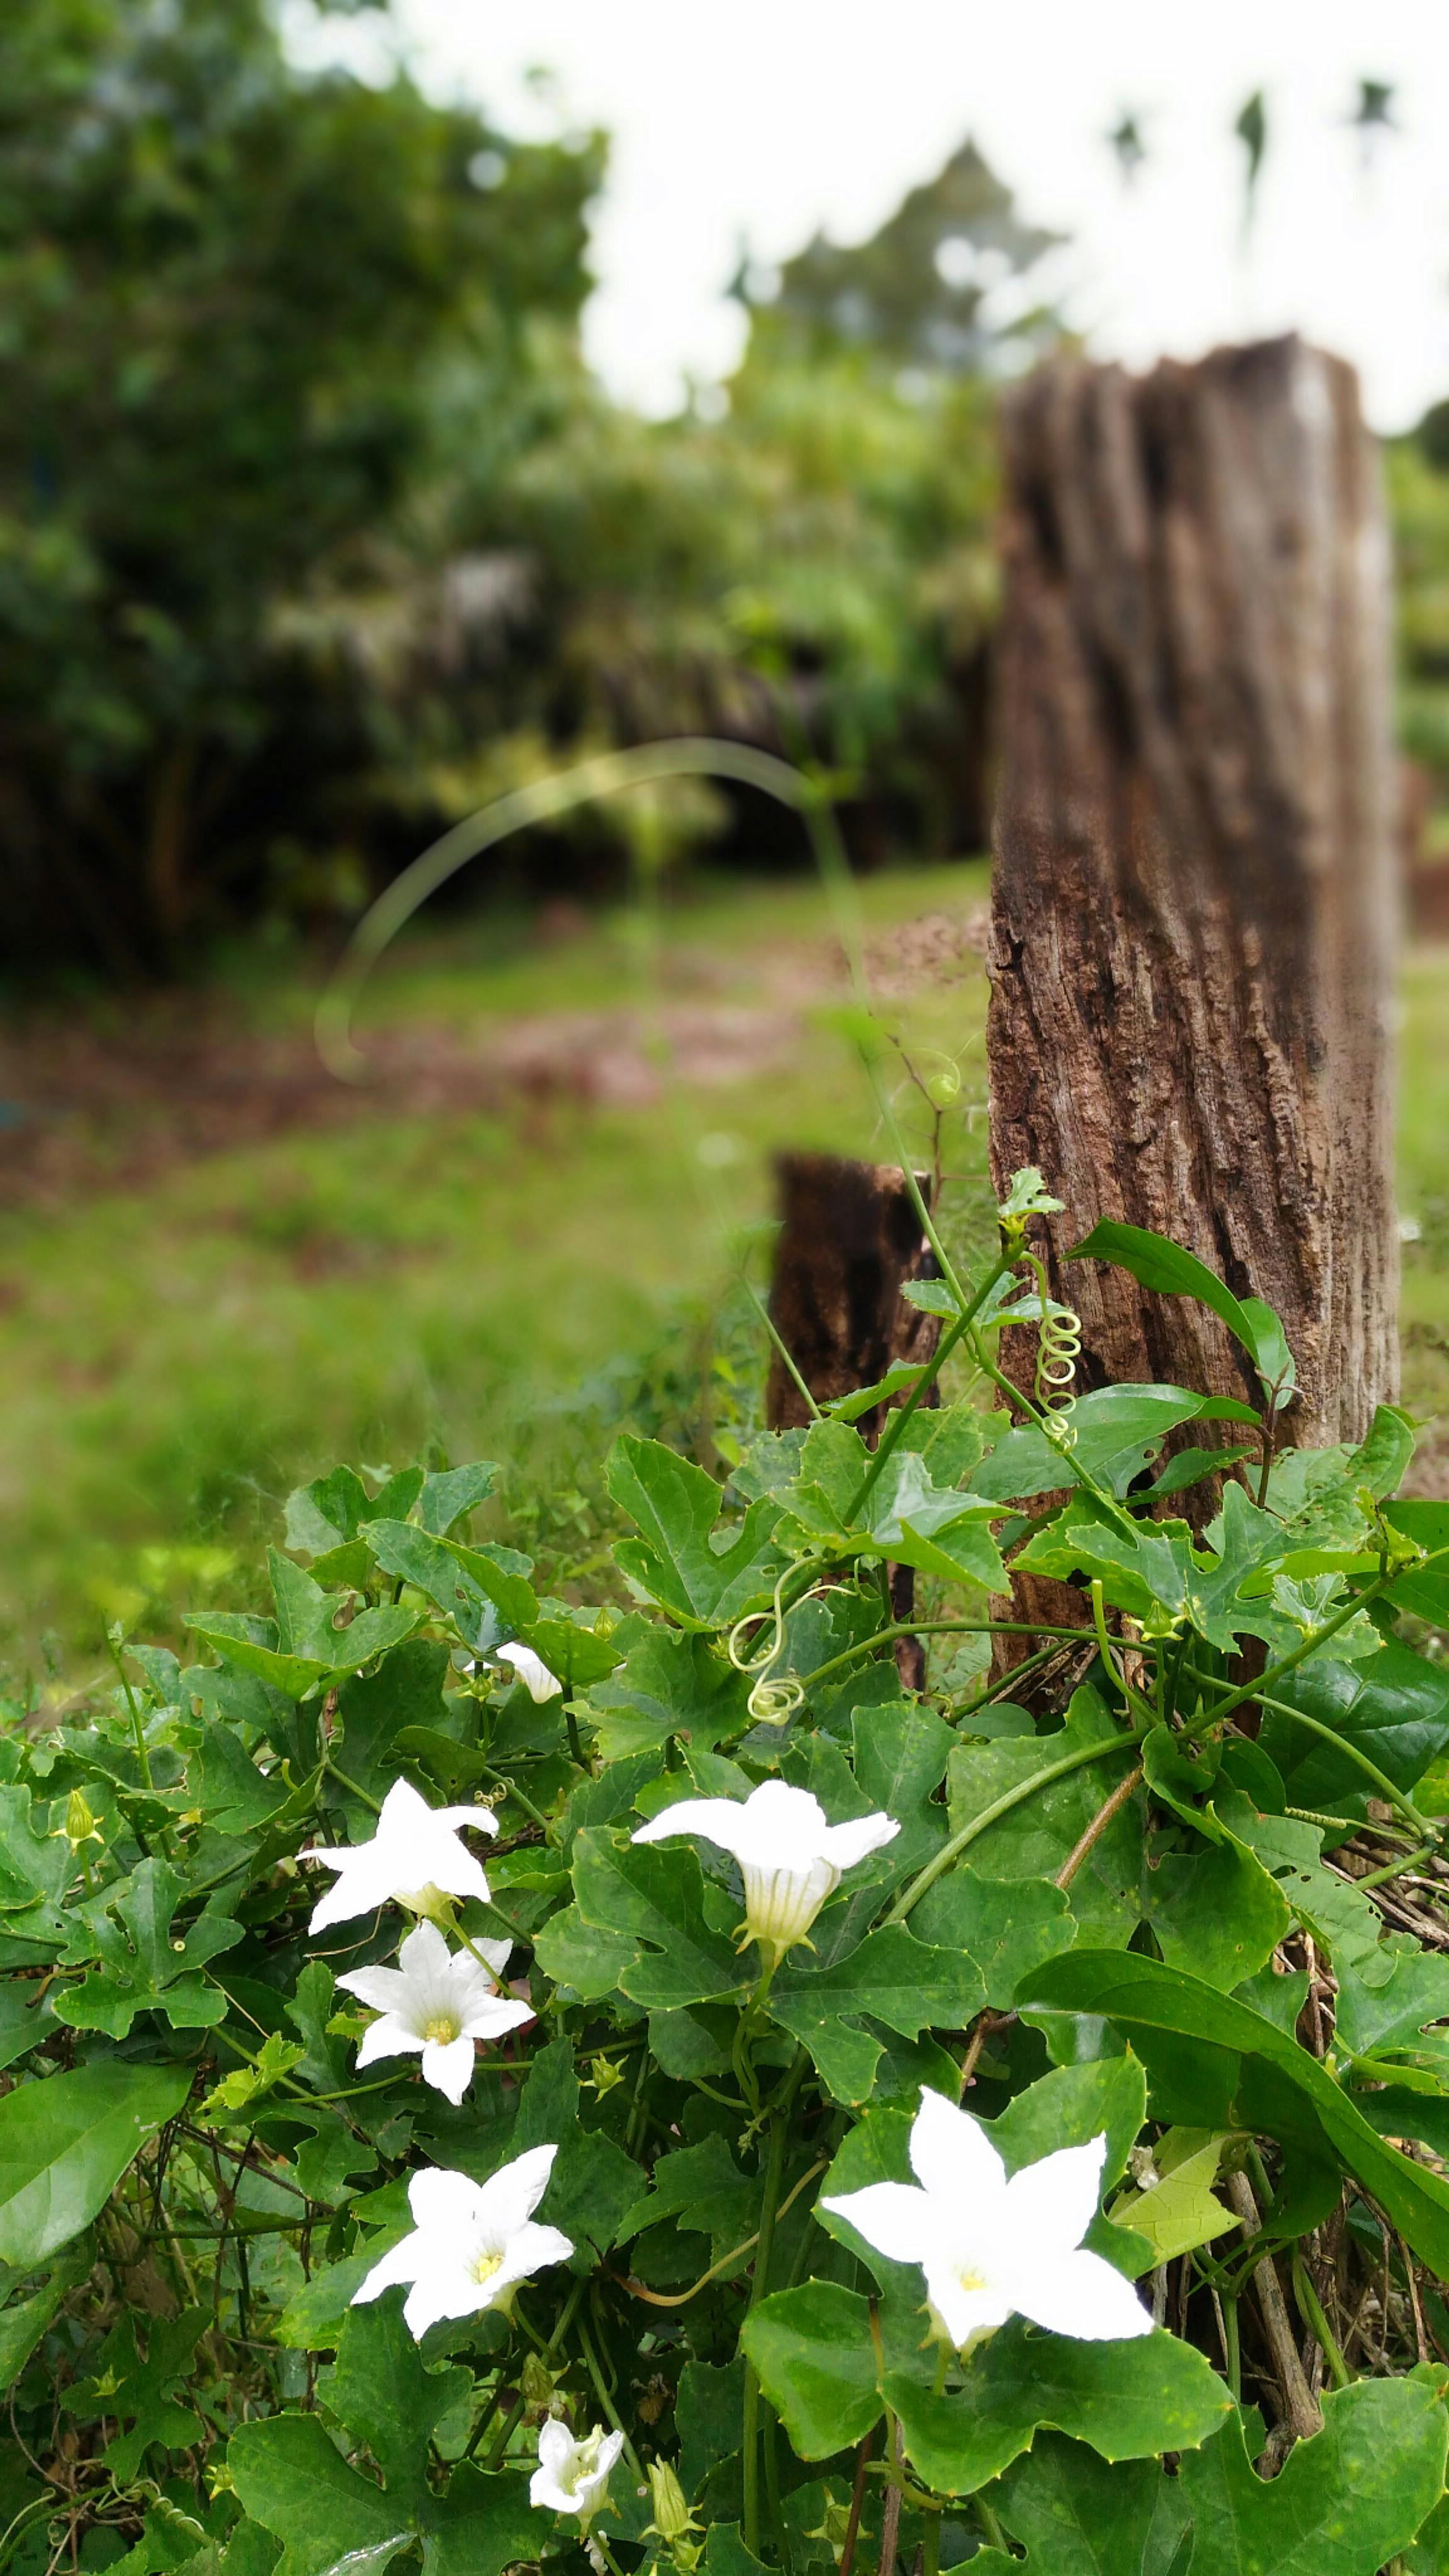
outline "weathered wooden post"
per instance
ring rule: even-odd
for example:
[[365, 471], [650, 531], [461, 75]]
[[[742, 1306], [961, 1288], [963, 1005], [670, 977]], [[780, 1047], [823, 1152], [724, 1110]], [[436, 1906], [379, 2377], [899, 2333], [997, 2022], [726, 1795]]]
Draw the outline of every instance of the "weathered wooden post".
[[[1298, 1358], [1299, 1390], [1282, 1433], [1303, 1446], [1357, 1436], [1396, 1386], [1397, 1237], [1392, 1203], [1390, 1027], [1396, 788], [1389, 719], [1387, 542], [1375, 458], [1349, 367], [1290, 338], [1130, 376], [1117, 367], [1053, 364], [1013, 395], [1005, 414], [1005, 603], [988, 1048], [993, 1173], [1037, 1163], [1066, 1207], [1064, 1243], [1106, 1216], [1176, 1236], [1228, 1280], [1278, 1309]], [[1223, 1394], [1253, 1393], [1246, 1365], [1217, 1319], [1188, 1299], [1152, 1299], [1121, 1271], [1081, 1262], [1053, 1280], [1084, 1321], [1081, 1387], [1121, 1378], [1168, 1380]]]

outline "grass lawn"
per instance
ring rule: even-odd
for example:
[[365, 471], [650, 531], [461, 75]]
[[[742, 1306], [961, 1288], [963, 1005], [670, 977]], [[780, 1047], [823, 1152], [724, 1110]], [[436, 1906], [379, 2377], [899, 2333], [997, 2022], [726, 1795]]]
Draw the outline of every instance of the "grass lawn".
[[[349, 1119], [164, 1164], [142, 1179], [11, 1209], [0, 1224], [0, 1663], [32, 1661], [38, 1648], [74, 1672], [94, 1663], [104, 1620], [120, 1615], [164, 1633], [186, 1603], [241, 1599], [239, 1569], [292, 1485], [339, 1457], [399, 1465], [433, 1441], [454, 1457], [499, 1456], [514, 1469], [509, 1508], [522, 1543], [588, 1545], [597, 1461], [611, 1427], [629, 1414], [649, 1427], [697, 1419], [702, 1361], [714, 1406], [749, 1405], [763, 1341], [732, 1281], [731, 1239], [769, 1211], [769, 1153], [783, 1143], [865, 1152], [880, 1148], [867, 1089], [831, 1016], [826, 925], [819, 896], [804, 884], [698, 890], [668, 921], [659, 979], [667, 1022], [677, 1027], [696, 1006], [733, 1030], [727, 1079], [658, 1080], [648, 1029], [624, 1050], [636, 1078], [592, 1098], [546, 1084], [485, 1108], [399, 1106], [383, 1093]], [[365, 1006], [363, 1037], [424, 1027], [473, 1045], [527, 1027], [622, 1011], [640, 987], [627, 921], [602, 919], [550, 944], [519, 920], [483, 918], [415, 942], [387, 964]], [[1403, 1198], [1421, 1233], [1405, 1257], [1405, 1393], [1425, 1410], [1449, 1400], [1449, 949], [1418, 951], [1405, 978]], [[889, 1010], [914, 1046], [958, 1053], [977, 1113], [956, 1148], [958, 1221], [982, 1212], [985, 975], [972, 955]], [[894, 926], [981, 903], [986, 872], [976, 865], [883, 874], [861, 887], [866, 926], [892, 970]], [[259, 974], [251, 961], [227, 997], [229, 1019], [259, 1044], [304, 1030], [313, 998], [303, 977]]]

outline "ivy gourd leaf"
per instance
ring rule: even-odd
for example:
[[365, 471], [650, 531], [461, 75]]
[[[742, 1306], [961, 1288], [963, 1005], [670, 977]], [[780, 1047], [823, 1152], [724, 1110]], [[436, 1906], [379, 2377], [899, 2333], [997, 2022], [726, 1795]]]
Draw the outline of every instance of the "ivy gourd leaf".
[[813, 2281], [763, 2299], [747, 2319], [740, 2338], [768, 2399], [780, 2415], [795, 2451], [804, 2459], [821, 2459], [858, 2443], [879, 2420], [883, 2410], [876, 2347], [872, 2336], [870, 2303], [863, 2297], [835, 2283]]
[[[1089, 1474], [1119, 1496], [1125, 1493], [1169, 1433], [1189, 1421], [1222, 1418], [1255, 1420], [1250, 1409], [1165, 1384], [1132, 1384], [1092, 1390], [1077, 1398], [1071, 1410], [1072, 1455]], [[1074, 1481], [1060, 1451], [1034, 1423], [1010, 1429], [973, 1474], [973, 1490], [1003, 1503], [1062, 1488]]]
[[747, 1706], [749, 1684], [707, 1634], [667, 1629], [632, 1617], [615, 1630], [614, 1645], [624, 1650], [624, 1661], [610, 1677], [590, 1690], [590, 1710], [602, 1758], [611, 1766], [632, 1756], [661, 1751], [674, 1736], [691, 1747], [711, 1749], [744, 1733], [752, 1723]]
[[[946, 1835], [946, 1806], [935, 1798], [957, 1740], [953, 1729], [930, 1710], [914, 1703], [898, 1702], [856, 1713], [852, 1726], [852, 1765], [861, 1813], [885, 1812], [902, 1827], [895, 1840], [870, 1857], [868, 1866], [852, 1876], [851, 1884], [889, 1889], [914, 1875], [930, 1859]], [[845, 1811], [821, 1800], [837, 1822]], [[918, 1922], [917, 1935], [927, 1938]]]
[[826, 2086], [839, 2101], [856, 2105], [868, 2097], [882, 2050], [879, 2042], [861, 2027], [863, 2014], [912, 2040], [926, 2029], [961, 2030], [985, 2003], [984, 1983], [973, 1960], [949, 1950], [929, 1948], [899, 1924], [878, 1930], [840, 1960], [818, 1971], [797, 1966], [798, 1953], [780, 1970], [771, 1989], [768, 2008], [773, 2019], [805, 2044]]
[[139, 2350], [135, 2311], [125, 2309], [101, 2348], [94, 2373], [80, 2384], [75, 2393], [75, 2412], [85, 2417], [101, 2416], [131, 2428], [117, 2433], [103, 2451], [104, 2462], [119, 2486], [129, 2486], [135, 2478], [151, 2444], [170, 2450], [188, 2447], [200, 2438], [201, 2428], [194, 2408], [176, 2401], [175, 2387], [188, 2374], [196, 2342], [211, 2320], [200, 2306], [189, 2309], [172, 2322], [156, 2316], [146, 2319], [146, 2353]]
[[[1449, 1744], [1449, 1670], [1389, 1641], [1363, 1670], [1316, 1656], [1276, 1683], [1271, 1696], [1314, 1717], [1371, 1759], [1401, 1790], [1408, 1792]], [[1282, 1775], [1289, 1805], [1362, 1818], [1376, 1789], [1355, 1762], [1275, 1708], [1264, 1710], [1259, 1741]]]
[[1139, 1955], [1078, 1950], [1048, 1962], [1025, 1979], [1017, 2004], [1101, 2016], [1123, 2032], [1146, 2062], [1160, 2116], [1179, 2117], [1174, 2088], [1181, 2088], [1188, 2124], [1262, 2131], [1332, 2155], [1364, 2183], [1420, 2258], [1442, 2278], [1449, 2270], [1449, 2184], [1385, 2144], [1322, 2064], [1261, 2014], [1184, 1972]]
[[957, 1581], [965, 1577], [993, 1589], [1005, 1583], [1004, 1569], [987, 1525], [1000, 1506], [977, 1494], [936, 1485], [924, 1455], [911, 1448], [894, 1449], [864, 1499], [856, 1501], [871, 1462], [861, 1436], [836, 1419], [812, 1425], [801, 1450], [799, 1477], [775, 1494], [787, 1521], [837, 1557], [884, 1556]]
[[1389, 1588], [1387, 1598], [1397, 1608], [1406, 1610], [1436, 1627], [1449, 1629], [1449, 1501], [1399, 1498], [1388, 1505], [1384, 1514], [1391, 1526], [1413, 1540], [1438, 1561], [1400, 1575]]
[[535, 1937], [535, 1959], [558, 1988], [569, 1990], [582, 2001], [599, 2002], [618, 1991], [621, 1976], [638, 1955], [639, 1944], [632, 1934], [615, 1932], [587, 1923], [577, 1905], [569, 1905], [551, 1916]]
[[731, 1936], [737, 1908], [722, 1887], [704, 1878], [696, 1852], [686, 1844], [637, 1846], [605, 1830], [590, 1828], [578, 1833], [571, 1872], [581, 1919], [596, 1929], [634, 1937], [637, 1956], [619, 1979], [624, 1992], [649, 2009], [668, 2009], [740, 1994], [756, 1978], [754, 1964], [736, 1952]]
[[362, 1533], [381, 1569], [425, 1592], [441, 1611], [452, 1618], [468, 1644], [489, 1648], [506, 1629], [522, 1629], [538, 1618], [538, 1599], [525, 1576], [499, 1560], [490, 1549], [472, 1549], [404, 1521], [376, 1518], [365, 1523]]
[[673, 2219], [684, 2232], [702, 2233], [710, 2238], [712, 2262], [745, 2240], [759, 2223], [763, 2178], [741, 2173], [725, 2140], [715, 2134], [698, 2143], [661, 2156], [655, 2164], [651, 2189], [625, 2214], [618, 2231], [618, 2241], [625, 2243], [651, 2225]]
[[941, 2492], [963, 2494], [977, 2491], [1028, 2449], [1041, 2429], [1060, 2431], [1084, 2442], [1110, 2462], [1143, 2458], [1169, 2450], [1189, 2452], [1209, 2440], [1232, 2410], [1230, 2392], [1196, 2348], [1161, 2330], [1122, 2342], [1082, 2342], [1040, 2333], [1015, 2317], [962, 2367], [960, 2388], [937, 2395], [931, 2366], [918, 2354], [885, 2374], [882, 2391], [900, 2419], [908, 2456], [928, 2483]]
[[477, 1461], [452, 1469], [425, 1474], [415, 1508], [419, 1525], [433, 1535], [445, 1538], [492, 1493], [499, 1472], [496, 1462]]
[[294, 1700], [304, 1698], [322, 1684], [356, 1671], [414, 1632], [419, 1615], [399, 1604], [361, 1611], [343, 1628], [332, 1623], [348, 1596], [325, 1592], [311, 1576], [274, 1550], [268, 1558], [278, 1614], [273, 1622], [238, 1613], [187, 1613], [185, 1624], [229, 1662], [257, 1676]]
[[22, 2300], [13, 2301], [0, 2312], [0, 2390], [8, 2390], [55, 2319], [67, 2294], [85, 2279], [90, 2270], [93, 2248], [88, 2242], [79, 2248], [74, 2247], [55, 2265], [41, 2287]]
[[[1336, 1969], [1339, 1997], [1335, 2014], [1335, 2035], [1342, 2048], [1357, 2057], [1376, 2056], [1403, 2050], [1413, 2051], [1426, 2024], [1449, 2018], [1449, 1958], [1422, 1950], [1412, 1938], [1397, 1938], [1384, 1943], [1375, 1958], [1356, 1966], [1345, 1960]], [[1363, 1972], [1365, 1966], [1372, 1972], [1372, 1983]]]
[[1212, 2191], [1227, 2136], [1219, 2133], [1198, 2144], [1199, 2132], [1170, 2131], [1153, 2152], [1152, 2175], [1143, 2188], [1127, 2193], [1110, 2214], [1110, 2223], [1144, 2238], [1151, 2247], [1153, 2262], [1161, 2265], [1209, 2243], [1240, 2224], [1237, 2216]]
[[228, 2466], [237, 2493], [250, 2517], [285, 2543], [275, 2576], [320, 2576], [346, 2566], [349, 2576], [376, 2576], [418, 2536], [402, 2505], [344, 2460], [317, 2415], [284, 2414], [240, 2424], [228, 2445]]
[[621, 1660], [619, 1647], [608, 1637], [602, 1636], [566, 1617], [545, 1616], [518, 1628], [519, 1639], [537, 1653], [569, 1695], [586, 1689], [612, 1672]]
[[1252, 1360], [1265, 1389], [1276, 1389], [1281, 1397], [1293, 1388], [1297, 1371], [1280, 1320], [1267, 1304], [1253, 1297], [1240, 1300], [1210, 1268], [1188, 1250], [1153, 1231], [1112, 1221], [1101, 1221], [1064, 1256], [1068, 1260], [1094, 1258], [1122, 1267], [1155, 1293], [1188, 1294], [1217, 1314]]
[[9, 1783], [0, 1789], [0, 1915], [14, 1914], [34, 1907], [38, 1901], [53, 1906], [63, 1895], [75, 1868], [65, 1837], [46, 1834], [33, 1821], [30, 1789]]
[[449, 1716], [443, 1694], [449, 1670], [448, 1649], [442, 1642], [414, 1636], [397, 1645], [373, 1673], [346, 1676], [338, 1691], [338, 1714], [342, 1730], [341, 1762], [349, 1777], [380, 1799], [385, 1794], [399, 1767], [391, 1749], [399, 1733], [408, 1727], [443, 1729]]
[[1260, 2479], [1250, 2464], [1242, 2426], [1236, 2419], [1182, 2462], [1179, 2476], [1169, 2479], [1156, 2463], [1108, 2466], [1077, 2444], [1047, 2436], [1006, 2476], [992, 2498], [994, 2510], [1027, 2551], [1023, 2576], [1177, 2576], [1191, 2564], [1192, 2576], [1370, 2576], [1409, 2544], [1432, 2508], [1444, 2453], [1444, 2418], [1432, 2371], [1419, 2370], [1402, 2380], [1366, 2380], [1323, 2400], [1323, 2432], [1297, 2443], [1274, 2480]]
[[338, 2345], [338, 2360], [321, 2389], [329, 2411], [370, 2451], [387, 2479], [383, 2489], [345, 2461], [316, 2415], [279, 2415], [236, 2428], [227, 2461], [248, 2514], [287, 2544], [277, 2576], [317, 2576], [346, 2564], [348, 2576], [382, 2569], [399, 2550], [421, 2542], [426, 2576], [499, 2576], [505, 2565], [537, 2553], [538, 2525], [521, 2475], [486, 2475], [464, 2463], [442, 2496], [432, 2492], [427, 2472], [429, 2434], [465, 2393], [469, 2374], [459, 2369], [426, 2372], [401, 2318], [401, 2299], [395, 2292], [364, 2310], [350, 2309]]
[[285, 1779], [262, 1772], [234, 1728], [216, 1720], [206, 1724], [193, 1771], [188, 1763], [188, 1783], [208, 1822], [221, 1833], [245, 1835], [260, 1828], [285, 1807], [292, 1793]]
[[225, 1994], [201, 1973], [208, 1961], [241, 1942], [244, 1927], [228, 1918], [203, 1914], [183, 1936], [172, 1937], [171, 1924], [184, 1881], [167, 1861], [150, 1858], [140, 1864], [119, 1891], [109, 1890], [84, 1910], [84, 1927], [71, 1947], [77, 1955], [98, 1957], [99, 1967], [75, 1986], [54, 1995], [51, 2006], [57, 2018], [75, 2028], [101, 2030], [114, 2039], [126, 2038], [138, 2011], [159, 2010], [174, 2028], [205, 2028], [223, 2020], [228, 2009]]
[[417, 2345], [402, 2318], [402, 2300], [392, 2296], [350, 2310], [339, 2340], [336, 2361], [319, 2379], [318, 2394], [330, 2413], [367, 2446], [386, 2480], [390, 2500], [430, 2501], [427, 2443], [436, 2425], [468, 2395], [470, 2374], [461, 2366], [425, 2371]]
[[779, 1510], [768, 1498], [754, 1500], [724, 1545], [718, 1544], [723, 1491], [708, 1474], [662, 1444], [625, 1433], [613, 1446], [605, 1475], [609, 1494], [642, 1533], [641, 1539], [621, 1541], [614, 1553], [623, 1572], [685, 1628], [707, 1632], [731, 1625], [746, 1612], [767, 1602], [786, 1561], [771, 1541]]
[[189, 2067], [139, 2065], [110, 2060], [22, 2083], [0, 2101], [0, 2262], [31, 2270], [88, 2226], [147, 2140], [181, 2109], [191, 2085]]
[[1278, 1884], [1251, 1850], [1225, 1833], [1217, 1843], [1199, 1843], [1194, 1850], [1145, 1857], [1142, 1878], [1142, 1910], [1168, 1964], [1185, 1966], [1207, 1983], [1229, 1992], [1264, 1966], [1293, 1925], [1293, 1914]]
[[348, 1466], [339, 1466], [289, 1495], [285, 1508], [284, 1526], [287, 1548], [314, 1557], [326, 1555], [357, 1536], [361, 1522], [371, 1514], [373, 1506], [359, 1476]]
[[987, 2004], [998, 2011], [1010, 2007], [1021, 1980], [1042, 1961], [1071, 1946], [1078, 1930], [1067, 1893], [1043, 1878], [997, 1879], [971, 1868], [948, 1872], [928, 1890], [909, 1918], [918, 1938], [937, 1947], [957, 1948], [972, 1957], [981, 1974]]
[[[1091, 1762], [1046, 1785], [996, 1820], [970, 1850], [970, 1859], [1001, 1879], [1051, 1881], [1122, 1775], [1122, 1755], [1105, 1752], [1101, 1765]], [[1047, 1770], [1056, 1761], [1097, 1744], [1113, 1749], [1124, 1741], [1101, 1696], [1088, 1684], [1073, 1693], [1064, 1727], [1044, 1736], [1007, 1737], [956, 1749], [948, 1764], [949, 1822], [953, 1835], [982, 1815], [1004, 1795]], [[1141, 1823], [1131, 1800], [1100, 1835], [1066, 1891], [1079, 1937], [1099, 1946], [1129, 1940], [1140, 1918]]]

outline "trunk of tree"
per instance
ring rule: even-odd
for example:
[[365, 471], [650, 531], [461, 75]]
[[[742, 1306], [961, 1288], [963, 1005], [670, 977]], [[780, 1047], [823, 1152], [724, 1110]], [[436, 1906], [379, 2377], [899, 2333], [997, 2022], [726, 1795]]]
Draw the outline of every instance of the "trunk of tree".
[[[897, 1168], [813, 1153], [782, 1153], [775, 1162], [781, 1229], [777, 1244], [770, 1307], [771, 1319], [817, 1405], [878, 1382], [895, 1360], [928, 1360], [936, 1348], [940, 1323], [902, 1300], [905, 1279], [936, 1275], [905, 1181]], [[766, 1421], [771, 1430], [803, 1426], [812, 1416], [777, 1350], [772, 1357], [766, 1392]], [[919, 1691], [926, 1680], [924, 1652], [917, 1639], [901, 1639], [895, 1655], [905, 1686]], [[896, 1617], [908, 1619], [915, 1603], [912, 1569], [895, 1567], [890, 1581]], [[872, 1446], [882, 1427], [883, 1406], [860, 1417], [857, 1427]]]
[[[1348, 367], [1289, 338], [1132, 378], [1116, 367], [1054, 365], [1019, 390], [1005, 413], [1007, 606], [1000, 662], [1001, 743], [988, 1035], [994, 1177], [1034, 1162], [1065, 1206], [1063, 1246], [1104, 1216], [1155, 1229], [1186, 1243], [1239, 1293], [1263, 1297], [1279, 1312], [1298, 1361], [1299, 1394], [1282, 1423], [1282, 1437], [1305, 1446], [1357, 1437], [1396, 1387], [1397, 1236], [1392, 1202], [1390, 1040], [1397, 789], [1389, 726], [1386, 538], [1375, 459]], [[1128, 1377], [1254, 1397], [1252, 1371], [1215, 1317], [1187, 1299], [1151, 1297], [1123, 1272], [1086, 1262], [1055, 1269], [1053, 1285], [1084, 1319], [1080, 1389]]]

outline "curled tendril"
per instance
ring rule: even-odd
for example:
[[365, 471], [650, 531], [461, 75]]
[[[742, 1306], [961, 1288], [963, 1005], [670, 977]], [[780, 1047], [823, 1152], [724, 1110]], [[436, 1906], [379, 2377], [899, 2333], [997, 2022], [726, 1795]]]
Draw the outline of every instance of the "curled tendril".
[[[751, 1612], [734, 1624], [727, 1638], [728, 1659], [736, 1670], [753, 1678], [746, 1705], [754, 1722], [782, 1728], [804, 1703], [805, 1691], [800, 1681], [792, 1676], [770, 1677], [785, 1647], [784, 1612], [780, 1593], [790, 1569], [786, 1568], [776, 1584], [771, 1613]], [[764, 1641], [753, 1654], [748, 1649], [745, 1632], [756, 1632], [762, 1618], [767, 1622]], [[817, 1585], [800, 1599], [807, 1599], [830, 1587]]]
[[1034, 1388], [1037, 1401], [1052, 1428], [1047, 1435], [1067, 1446], [1071, 1436], [1070, 1416], [1075, 1400], [1074, 1385], [1082, 1338], [1081, 1318], [1072, 1310], [1050, 1300], [1044, 1266], [1035, 1254], [1024, 1255], [1033, 1273], [1040, 1296], [1041, 1310]]

